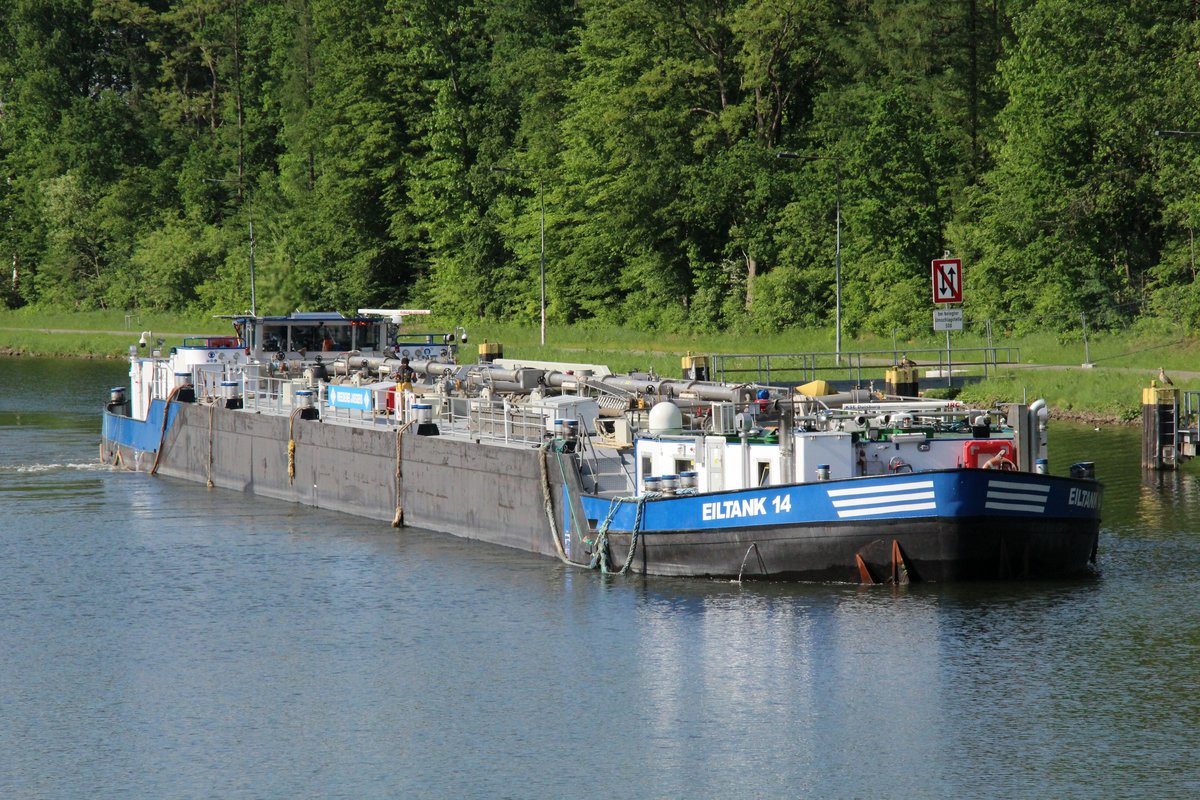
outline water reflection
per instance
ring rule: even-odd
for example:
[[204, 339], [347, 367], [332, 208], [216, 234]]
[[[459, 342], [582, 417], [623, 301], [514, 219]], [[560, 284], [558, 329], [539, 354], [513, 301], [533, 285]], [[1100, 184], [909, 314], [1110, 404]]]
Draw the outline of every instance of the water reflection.
[[1182, 471], [1143, 471], [1137, 506], [1139, 526], [1149, 531], [1160, 533], [1177, 530], [1188, 520], [1196, 518], [1200, 502], [1200, 479], [1193, 473], [1188, 465]]

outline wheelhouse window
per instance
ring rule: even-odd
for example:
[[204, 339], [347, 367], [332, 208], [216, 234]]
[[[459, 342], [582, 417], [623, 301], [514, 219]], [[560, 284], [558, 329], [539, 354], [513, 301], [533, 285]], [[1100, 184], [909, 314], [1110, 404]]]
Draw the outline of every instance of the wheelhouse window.
[[288, 330], [286, 325], [264, 325], [261, 330], [261, 340], [260, 344], [261, 348], [264, 352], [279, 352], [287, 349], [288, 341]]
[[322, 342], [325, 337], [325, 329], [323, 325], [314, 327], [310, 325], [294, 325], [291, 330], [291, 349], [297, 351], [320, 351], [322, 347]]
[[349, 326], [343, 323], [330, 323], [318, 326], [314, 340], [314, 349], [326, 352], [344, 352], [352, 349], [351, 330]]
[[364, 351], [373, 351], [381, 349], [383, 345], [380, 335], [381, 324], [369, 321], [357, 320], [351, 323], [354, 336], [353, 348]]

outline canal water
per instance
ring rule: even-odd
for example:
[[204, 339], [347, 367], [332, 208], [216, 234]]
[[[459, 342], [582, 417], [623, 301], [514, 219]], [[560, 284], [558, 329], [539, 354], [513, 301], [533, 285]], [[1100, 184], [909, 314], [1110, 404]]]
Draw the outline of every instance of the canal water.
[[1194, 471], [1145, 477], [1139, 469], [1138, 429], [1051, 424], [1052, 472], [1092, 459], [1106, 485], [1099, 579], [1068, 582], [877, 587], [746, 583], [599, 576], [524, 553], [141, 474], [114, 472], [98, 464], [99, 411], [110, 387], [126, 383], [121, 363], [0, 358], [0, 798], [396, 798], [401, 797], [554, 798], [1196, 797], [1200, 792], [1200, 484]]

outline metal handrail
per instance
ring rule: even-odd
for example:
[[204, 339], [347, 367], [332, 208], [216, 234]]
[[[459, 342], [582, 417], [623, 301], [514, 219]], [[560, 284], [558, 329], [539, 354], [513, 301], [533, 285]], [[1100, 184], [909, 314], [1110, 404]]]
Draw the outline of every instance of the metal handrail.
[[842, 378], [861, 383], [865, 374], [879, 374], [893, 367], [906, 355], [920, 367], [934, 369], [948, 376], [955, 367], [983, 367], [984, 377], [1001, 366], [1021, 363], [1019, 347], [986, 347], [946, 349], [924, 349], [864, 351], [839, 354], [844, 364], [838, 365], [838, 354], [829, 352], [791, 353], [754, 353], [712, 354], [710, 360], [714, 379], [723, 382], [735, 381], [770, 384], [774, 381], [810, 381], [822, 376], [842, 374]]

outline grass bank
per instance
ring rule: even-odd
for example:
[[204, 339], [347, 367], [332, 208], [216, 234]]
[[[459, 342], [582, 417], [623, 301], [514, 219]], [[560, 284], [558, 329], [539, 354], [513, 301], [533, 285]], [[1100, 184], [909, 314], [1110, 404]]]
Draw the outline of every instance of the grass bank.
[[0, 354], [15, 355], [92, 358], [115, 358], [125, 356], [130, 344], [136, 344], [142, 331], [148, 331], [154, 339], [163, 338], [166, 346], [180, 344], [185, 336], [207, 333], [226, 333], [230, 322], [208, 316], [172, 314], [128, 314], [119, 311], [71, 312], [46, 311], [26, 308], [0, 311]]
[[[991, 344], [1006, 349], [1018, 366], [1004, 367], [981, 383], [967, 385], [960, 398], [973, 403], [1044, 398], [1058, 416], [1119, 422], [1139, 418], [1141, 389], [1165, 366], [1179, 388], [1200, 390], [1200, 340], [1166, 334], [1091, 334], [1085, 347], [1081, 336], [1046, 334], [1023, 336], [996, 336]], [[470, 349], [484, 340], [504, 343], [505, 355], [516, 358], [605, 364], [617, 371], [652, 369], [665, 377], [678, 375], [683, 354], [824, 353], [831, 365], [835, 342], [829, 330], [789, 329], [766, 335], [694, 335], [649, 333], [620, 327], [591, 324], [548, 327], [546, 347], [540, 346], [538, 326], [477, 322], [468, 327]], [[100, 358], [122, 358], [144, 330], [172, 347], [188, 335], [229, 333], [229, 321], [208, 316], [109, 312], [66, 313], [25, 309], [0, 312], [0, 354]], [[882, 366], [890, 363], [894, 354], [906, 353], [922, 364], [936, 364], [945, 343], [943, 334], [900, 341], [876, 336], [845, 337], [842, 352], [869, 354], [865, 362], [880, 365], [875, 380], [882, 381]], [[427, 317], [406, 330], [450, 330], [456, 322]], [[983, 348], [989, 343], [982, 337], [955, 333], [954, 349]], [[922, 378], [922, 387], [939, 392], [940, 381]], [[845, 377], [849, 374], [831, 373], [828, 378]], [[1081, 367], [1086, 357], [1093, 367]]]

